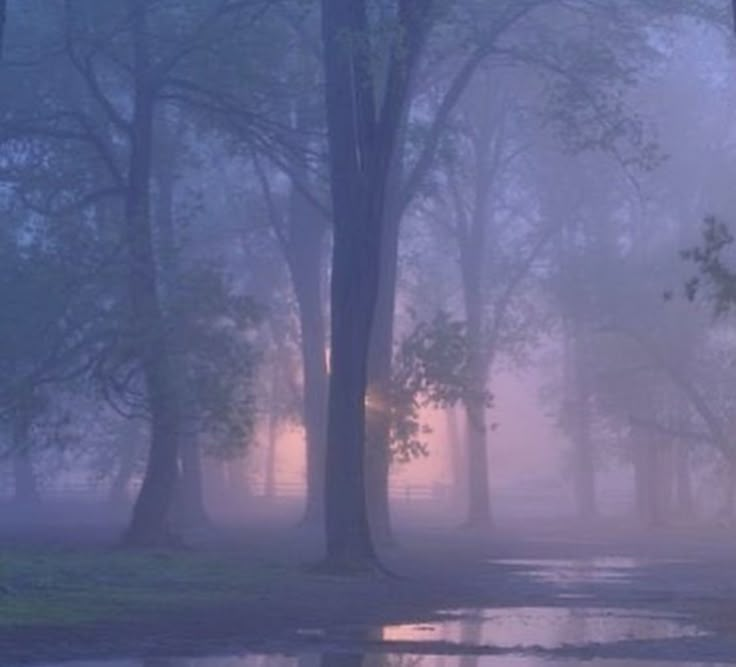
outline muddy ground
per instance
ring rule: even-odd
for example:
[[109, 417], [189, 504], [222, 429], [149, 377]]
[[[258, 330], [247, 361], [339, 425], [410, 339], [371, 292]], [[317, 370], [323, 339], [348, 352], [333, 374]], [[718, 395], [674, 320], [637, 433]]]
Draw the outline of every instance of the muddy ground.
[[120, 526], [93, 521], [5, 522], [0, 531], [0, 575], [6, 578], [0, 597], [0, 665], [125, 657], [222, 655], [242, 653], [298, 653], [340, 649], [442, 654], [507, 652], [480, 642], [457, 642], [441, 635], [400, 634], [387, 643], [381, 629], [393, 625], [443, 620], [448, 609], [472, 616], [477, 609], [537, 608], [623, 610], [641, 618], [670, 618], [699, 630], [696, 635], [644, 638], [619, 637], [614, 641], [541, 647], [529, 641], [518, 650], [552, 656], [635, 658], [736, 663], [736, 540], [722, 527], [632, 528], [619, 521], [606, 521], [584, 529], [570, 521], [527, 521], [477, 534], [450, 526], [400, 525], [397, 545], [383, 549], [382, 556], [393, 576], [333, 577], [315, 573], [312, 567], [320, 552], [318, 534], [284, 516], [218, 525], [189, 539], [184, 550], [141, 555], [121, 553], [114, 547]]

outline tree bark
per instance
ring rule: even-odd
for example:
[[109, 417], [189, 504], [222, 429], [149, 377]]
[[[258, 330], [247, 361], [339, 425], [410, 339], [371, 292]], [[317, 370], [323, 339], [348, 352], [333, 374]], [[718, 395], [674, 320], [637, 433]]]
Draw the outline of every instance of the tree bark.
[[365, 487], [365, 403], [370, 336], [378, 297], [387, 179], [400, 122], [406, 102], [408, 83], [422, 44], [430, 2], [399, 2], [398, 10], [402, 39], [391, 50], [384, 94], [377, 105], [374, 65], [366, 48], [356, 48], [344, 37], [349, 34], [370, 40], [368, 13], [365, 1], [322, 0], [322, 11], [330, 176], [334, 222], [331, 297], [331, 356], [327, 428], [325, 529], [326, 533], [326, 564], [333, 569], [375, 568], [379, 565], [369, 526]]
[[487, 168], [481, 164], [477, 177], [476, 198], [472, 218], [471, 233], [460, 240], [462, 267], [462, 284], [466, 318], [470, 392], [463, 399], [466, 421], [468, 480], [468, 501], [466, 522], [468, 526], [483, 528], [492, 524], [488, 470], [486, 407], [483, 397], [486, 389], [490, 356], [484, 346], [491, 343], [484, 340], [483, 315], [484, 311], [483, 282], [486, 242], [486, 227], [489, 223], [486, 191], [488, 186], [481, 175], [487, 173]]
[[150, 205], [150, 197], [154, 104], [147, 30], [146, 1], [130, 0], [131, 17], [134, 43], [134, 82], [133, 116], [125, 209], [126, 236], [129, 276], [129, 295], [135, 340], [138, 346], [151, 420], [151, 440], [145, 475], [124, 540], [129, 546], [150, 546], [168, 542], [170, 538], [168, 521], [177, 475], [179, 413], [172, 379], [170, 353], [158, 293], [157, 270], [153, 244]]
[[172, 525], [177, 529], [185, 530], [206, 528], [210, 523], [204, 500], [204, 489], [201, 453], [196, 433], [179, 432], [179, 458], [178, 473], [172, 507]]
[[477, 400], [466, 400], [464, 404], [467, 423], [467, 446], [468, 482], [468, 504], [466, 521], [467, 527], [478, 528], [490, 527], [493, 522], [491, 511], [488, 472], [487, 431], [485, 405]]
[[6, 10], [7, 5], [6, 0], [0, 0], [0, 60], [2, 60], [4, 43], [6, 21], [7, 9]]
[[128, 490], [128, 486], [135, 470], [135, 466], [137, 453], [136, 448], [132, 443], [127, 443], [120, 464], [111, 484], [108, 499], [110, 506], [114, 509], [126, 507], [129, 501]]
[[723, 479], [723, 489], [724, 489], [722, 514], [725, 520], [731, 525], [734, 521], [736, 510], [736, 461], [732, 460], [728, 460], [725, 465]]
[[267, 447], [265, 467], [265, 478], [264, 489], [266, 497], [270, 499], [274, 499], [276, 495], [276, 478], [277, 448], [279, 428], [279, 416], [275, 404], [277, 399], [278, 385], [278, 366], [273, 363], [270, 396], [270, 408], [267, 423]]
[[572, 328], [572, 376], [574, 397], [571, 413], [571, 424], [575, 455], [574, 472], [576, 505], [579, 518], [586, 520], [594, 519], [598, 513], [596, 487], [595, 453], [591, 433], [590, 394], [588, 377], [590, 361], [586, 352], [587, 346], [583, 326], [576, 319]]
[[676, 449], [676, 499], [678, 516], [682, 519], [687, 520], [693, 518], [695, 513], [694, 498], [690, 469], [689, 450], [688, 444], [683, 441], [678, 441]]
[[647, 522], [647, 478], [645, 448], [648, 444], [636, 438], [632, 443], [632, 463], [634, 475], [635, 509], [637, 520], [643, 523]]
[[[173, 398], [179, 411], [179, 451], [178, 472], [172, 511], [172, 524], [179, 529], [199, 529], [207, 526], [210, 522], [205, 504], [199, 433], [196, 416], [188, 413], [197, 409], [188, 380], [187, 342], [175, 327], [166, 336], [171, 352], [171, 372], [173, 384]], [[164, 107], [158, 117], [158, 138], [155, 155], [156, 212], [155, 221], [158, 238], [158, 263], [164, 305], [170, 307], [168, 304], [178, 298], [177, 290], [181, 269], [180, 253], [177, 241], [177, 231], [175, 227], [174, 200], [176, 175], [175, 166], [177, 162], [176, 135], [169, 126], [170, 120]]]
[[19, 508], [24, 509], [31, 509], [40, 505], [40, 495], [33, 466], [29, 452], [25, 450], [21, 450], [14, 453], [12, 457], [12, 465], [14, 484], [14, 501]]
[[[325, 276], [325, 242], [328, 230], [328, 220], [313, 198], [308, 197], [304, 190], [311, 181], [306, 157], [309, 147], [303, 137], [310, 134], [309, 110], [301, 99], [297, 103], [295, 127], [299, 151], [290, 169], [291, 183], [287, 219], [284, 221], [275, 203], [267, 177], [256, 160], [255, 165], [260, 177], [274, 232], [287, 264], [298, 308], [303, 377], [302, 418], [305, 432], [306, 484], [306, 500], [301, 523], [310, 525], [322, 522], [324, 516], [325, 454], [327, 395], [327, 375], [326, 354], [327, 348], [323, 283]], [[307, 69], [302, 76], [310, 76]]]
[[648, 441], [645, 446], [645, 480], [646, 518], [647, 524], [651, 527], [658, 527], [662, 522], [662, 516], [659, 466], [660, 462], [660, 449], [659, 444], [655, 441]]
[[31, 457], [29, 437], [32, 419], [30, 415], [31, 408], [26, 406], [22, 400], [20, 405], [16, 408], [12, 417], [12, 454], [11, 459], [14, 484], [14, 501], [21, 509], [31, 509], [40, 504], [40, 496]]
[[[398, 274], [398, 256], [401, 213], [395, 208], [397, 196], [393, 192], [384, 220], [383, 240], [381, 251], [381, 265], [374, 327], [372, 332], [368, 366], [369, 380], [369, 390], [378, 407], [368, 412], [367, 429], [367, 458], [369, 513], [372, 530], [377, 542], [391, 545], [394, 541], [390, 510], [391, 422], [390, 398], [391, 393], [396, 290]], [[399, 169], [395, 167], [392, 180], [397, 181]]]
[[306, 500], [303, 523], [312, 524], [323, 520], [324, 506], [326, 415], [327, 406], [326, 327], [322, 291], [324, 246], [327, 229], [322, 220], [316, 218], [321, 215], [293, 188], [292, 195], [290, 244], [288, 254], [288, 263], [298, 307], [301, 336], [301, 349], [304, 377], [303, 400], [303, 417], [306, 445]]

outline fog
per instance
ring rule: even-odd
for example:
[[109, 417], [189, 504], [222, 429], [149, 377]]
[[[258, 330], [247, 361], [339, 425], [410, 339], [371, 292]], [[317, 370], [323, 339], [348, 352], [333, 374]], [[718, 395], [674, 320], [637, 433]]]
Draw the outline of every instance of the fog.
[[736, 654], [734, 591], [728, 573], [736, 553], [735, 351], [736, 61], [733, 3], [718, 0], [0, 0], [0, 662], [6, 665], [88, 659], [89, 664], [257, 664], [293, 660], [356, 665], [371, 661], [438, 660], [556, 664], [556, 660], [727, 662]]

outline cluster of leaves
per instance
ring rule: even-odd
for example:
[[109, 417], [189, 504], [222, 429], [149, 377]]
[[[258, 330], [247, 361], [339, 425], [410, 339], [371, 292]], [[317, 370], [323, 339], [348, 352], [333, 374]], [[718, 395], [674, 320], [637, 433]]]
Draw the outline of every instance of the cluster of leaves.
[[734, 241], [733, 235], [726, 224], [717, 220], [713, 215], [705, 218], [702, 235], [702, 244], [688, 249], [681, 253], [684, 260], [692, 262], [696, 266], [697, 274], [689, 279], [685, 285], [685, 293], [689, 300], [693, 301], [704, 287], [707, 291], [707, 299], [713, 303], [717, 315], [722, 315], [728, 312], [736, 303], [736, 270], [728, 267], [724, 255], [732, 245]]
[[261, 310], [252, 298], [237, 293], [219, 270], [209, 266], [203, 266], [180, 275], [169, 314], [175, 353], [174, 362], [181, 371], [180, 381], [184, 383], [186, 390], [182, 397], [184, 426], [201, 435], [210, 454], [224, 456], [248, 442], [252, 431], [255, 411], [255, 399], [252, 386], [258, 360], [253, 344], [254, 330], [262, 316]]
[[391, 450], [393, 459], [403, 463], [428, 454], [427, 445], [423, 437], [432, 430], [421, 422], [420, 413], [423, 408], [441, 408], [453, 406], [462, 401], [480, 401], [490, 406], [492, 396], [484, 389], [478, 389], [470, 365], [470, 355], [466, 323], [441, 310], [433, 319], [418, 323], [414, 328], [400, 343], [394, 364], [390, 401], [387, 408], [391, 413]]
[[[89, 372], [105, 342], [108, 323], [104, 317], [109, 299], [105, 299], [111, 264], [108, 257], [87, 251], [80, 235], [70, 234], [63, 221], [58, 225], [42, 219], [33, 220], [28, 214], [20, 218], [12, 207], [3, 208], [7, 226], [0, 238], [0, 297], [4, 309], [0, 327], [0, 419], [17, 430], [21, 422], [28, 425], [21, 430], [30, 430], [41, 417], [47, 422], [54, 406], [49, 391], [51, 387], [63, 383], [69, 388]], [[53, 423], [58, 423], [61, 418], [54, 414]]]

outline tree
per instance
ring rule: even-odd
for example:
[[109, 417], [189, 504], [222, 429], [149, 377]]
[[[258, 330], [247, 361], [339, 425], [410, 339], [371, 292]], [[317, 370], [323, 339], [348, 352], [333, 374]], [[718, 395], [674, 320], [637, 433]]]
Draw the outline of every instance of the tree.
[[409, 83], [428, 28], [430, 3], [400, 0], [393, 7], [396, 22], [390, 34], [386, 72], [376, 73], [374, 56], [387, 45], [375, 42], [382, 33], [370, 26], [367, 3], [363, 0], [347, 3], [337, 0], [322, 0], [322, 14], [330, 179], [334, 227], [331, 293], [331, 335], [326, 467], [326, 565], [332, 569], [373, 568], [378, 563], [370, 533], [365, 494], [365, 408], [368, 356], [381, 270], [385, 199], [390, 165], [407, 99]]
[[[210, 44], [230, 45], [241, 27], [251, 25], [260, 15], [260, 9], [223, 1], [202, 7], [193, 2], [176, 8], [144, 0], [131, 0], [116, 7], [89, 2], [67, 3], [57, 6], [37, 24], [29, 25], [32, 37], [55, 45], [61, 42], [67, 68], [57, 68], [50, 78], [43, 58], [34, 66], [36, 74], [44, 79], [43, 101], [33, 91], [33, 84], [23, 84], [3, 120], [3, 132], [11, 140], [26, 136], [39, 142], [78, 147], [78, 152], [95, 161], [96, 171], [82, 200], [88, 206], [104, 199], [114, 202], [112, 216], [118, 223], [126, 273], [126, 300], [116, 337], [121, 344], [114, 355], [119, 367], [136, 365], [143, 379], [151, 424], [151, 444], [146, 472], [125, 540], [134, 545], [156, 544], [168, 539], [168, 514], [177, 477], [178, 445], [182, 408], [176, 386], [171, 337], [161, 296], [160, 259], [156, 252], [151, 206], [156, 112], [164, 99], [173, 104], [193, 106], [209, 96], [207, 87], [201, 83], [202, 57], [206, 60]], [[167, 39], [157, 38], [164, 31]]]
[[3, 49], [3, 45], [5, 30], [6, 19], [7, 9], [7, 0], [0, 0], [0, 59], [2, 59]]

